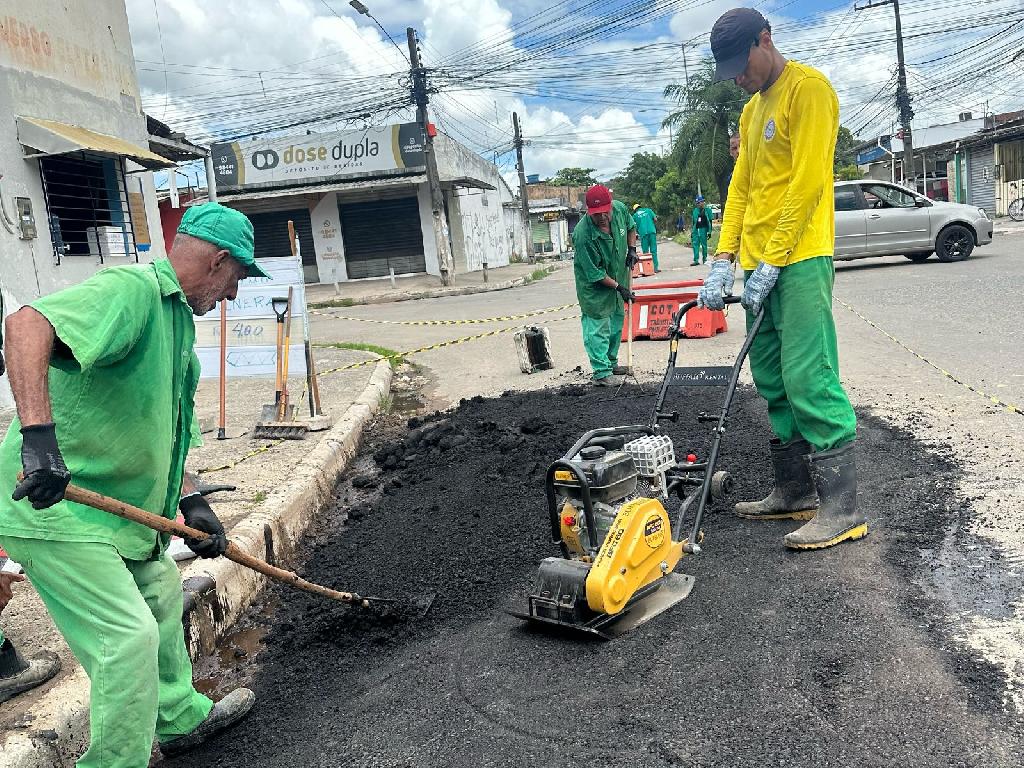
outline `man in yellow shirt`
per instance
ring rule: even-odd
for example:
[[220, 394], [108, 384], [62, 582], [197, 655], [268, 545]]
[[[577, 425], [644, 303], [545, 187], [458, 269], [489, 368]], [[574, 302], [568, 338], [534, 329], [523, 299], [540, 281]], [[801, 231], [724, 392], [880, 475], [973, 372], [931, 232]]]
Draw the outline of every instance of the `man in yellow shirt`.
[[742, 112], [739, 129], [743, 144], [733, 173], [716, 259], [700, 293], [702, 307], [723, 308], [722, 294], [731, 291], [736, 260], [745, 273], [743, 296], [749, 326], [763, 307], [765, 317], [749, 353], [752, 374], [759, 393], [766, 399], [774, 437], [770, 445], [776, 487], [766, 499], [738, 504], [736, 510], [741, 517], [763, 520], [787, 519], [810, 520], [803, 527], [785, 536], [785, 545], [795, 549], [819, 549], [867, 535], [866, 516], [856, 508], [855, 414], [839, 380], [837, 343], [832, 308], [834, 234], [833, 163], [839, 112], [837, 96], [826, 77], [809, 66], [786, 60], [774, 45], [769, 23], [753, 8], [737, 8], [720, 17], [710, 34], [718, 81], [731, 79], [753, 96]]

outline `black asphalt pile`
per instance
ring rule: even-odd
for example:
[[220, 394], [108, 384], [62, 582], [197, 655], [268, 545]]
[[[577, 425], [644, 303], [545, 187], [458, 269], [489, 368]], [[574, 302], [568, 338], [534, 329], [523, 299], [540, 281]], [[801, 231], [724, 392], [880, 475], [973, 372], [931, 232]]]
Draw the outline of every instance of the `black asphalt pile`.
[[[957, 467], [939, 453], [869, 417], [860, 420], [860, 502], [868, 512], [873, 532], [862, 542], [815, 553], [789, 553], [782, 546], [782, 535], [799, 524], [738, 521], [723, 504], [708, 515], [703, 555], [685, 558], [680, 568], [698, 579], [689, 599], [612, 643], [582, 642], [529, 630], [503, 610], [522, 606], [539, 560], [558, 551], [549, 541], [542, 483], [545, 469], [587, 429], [646, 421], [654, 398], [634, 387], [619, 394], [573, 386], [462, 402], [453, 412], [413, 420], [401, 430], [375, 428], [354, 480], [378, 492], [367, 501], [345, 486], [347, 500], [311, 535], [303, 575], [323, 584], [381, 596], [437, 595], [425, 617], [417, 607], [355, 610], [297, 592], [279, 590], [255, 684], [259, 700], [252, 715], [217, 742], [167, 764], [203, 766], [646, 766], [1019, 766], [1018, 730], [1002, 708], [1003, 681], [994, 669], [965, 655], [943, 632], [942, 607], [924, 598], [931, 573], [926, 557], [969, 512], [952, 493]], [[719, 466], [735, 475], [735, 499], [758, 498], [770, 485], [764, 404], [746, 389], [739, 393]], [[716, 408], [719, 390], [674, 390], [673, 402], [684, 418], [667, 428], [679, 454], [707, 455], [709, 426], [696, 424], [695, 413]]]

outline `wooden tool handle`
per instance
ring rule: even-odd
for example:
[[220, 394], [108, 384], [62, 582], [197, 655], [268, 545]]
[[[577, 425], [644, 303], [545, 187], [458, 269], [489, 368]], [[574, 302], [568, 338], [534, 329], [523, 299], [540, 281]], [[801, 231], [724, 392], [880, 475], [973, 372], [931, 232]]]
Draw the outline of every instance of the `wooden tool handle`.
[[[72, 484], [68, 486], [65, 492], [66, 499], [140, 524], [157, 531], [185, 538], [202, 540], [208, 538], [208, 534], [172, 520], [151, 513], [134, 506]], [[355, 593], [338, 591], [304, 580], [294, 572], [275, 567], [244, 552], [230, 541], [224, 556], [233, 561], [275, 580], [305, 591], [345, 603], [359, 603], [367, 607], [368, 601]]]

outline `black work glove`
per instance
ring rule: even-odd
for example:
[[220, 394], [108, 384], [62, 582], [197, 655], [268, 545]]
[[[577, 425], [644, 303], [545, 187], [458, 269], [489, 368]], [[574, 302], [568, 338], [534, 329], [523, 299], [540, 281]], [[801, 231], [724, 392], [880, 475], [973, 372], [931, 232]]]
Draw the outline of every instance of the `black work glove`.
[[27, 497], [31, 503], [33, 508], [38, 510], [50, 507], [62, 500], [71, 477], [59, 449], [53, 422], [20, 428], [23, 441], [21, 453], [24, 478], [15, 488], [12, 499], [18, 501]]
[[197, 530], [210, 534], [208, 538], [202, 540], [191, 538], [184, 538], [185, 544], [198, 556], [202, 558], [213, 558], [223, 555], [227, 548], [228, 541], [222, 524], [210, 505], [203, 496], [196, 492], [182, 498], [179, 502], [179, 509], [183, 516], [186, 525]]
[[626, 259], [625, 263], [627, 268], [632, 269], [635, 265], [639, 263], [639, 258], [637, 254], [637, 250], [635, 246], [628, 246]]
[[5, 361], [1, 350], [0, 353], [0, 375], [3, 375], [5, 371]]
[[618, 284], [615, 289], [626, 303], [635, 301], [635, 294], [627, 287], [621, 284]]

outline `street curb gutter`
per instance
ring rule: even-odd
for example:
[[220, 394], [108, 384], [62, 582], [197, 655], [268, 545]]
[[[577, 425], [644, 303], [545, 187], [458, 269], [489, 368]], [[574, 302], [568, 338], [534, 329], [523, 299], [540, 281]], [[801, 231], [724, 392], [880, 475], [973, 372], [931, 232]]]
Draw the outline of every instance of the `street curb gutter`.
[[[392, 369], [388, 360], [378, 360], [367, 386], [316, 447], [294, 470], [290, 478], [230, 531], [231, 540], [249, 555], [283, 565], [288, 563], [298, 541], [315, 515], [330, 502], [334, 485], [358, 450], [363, 428], [377, 412], [390, 391]], [[89, 680], [79, 666], [71, 674], [48, 691], [32, 709], [31, 729], [8, 733], [0, 745], [0, 768], [55, 768], [72, 765], [88, 744], [88, 720]], [[266, 585], [265, 577], [221, 557], [212, 561], [196, 560], [182, 572], [185, 606], [183, 622], [191, 655], [208, 654]], [[327, 585], [345, 589], [353, 585]]]
[[[477, 285], [461, 287], [432, 289], [415, 293], [395, 294], [383, 294], [373, 295], [357, 299], [353, 299], [351, 303], [336, 303], [331, 300], [310, 302], [307, 306], [311, 309], [334, 309], [362, 305], [393, 303], [412, 300], [476, 294], [497, 291], [521, 286], [533, 282], [532, 277], [528, 275], [523, 277], [487, 285]], [[552, 264], [545, 267], [549, 275], [560, 269], [563, 264]]]

